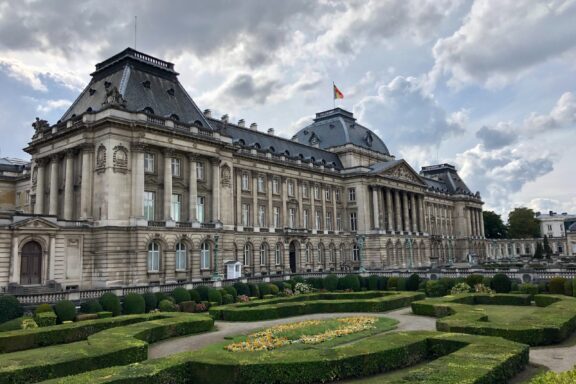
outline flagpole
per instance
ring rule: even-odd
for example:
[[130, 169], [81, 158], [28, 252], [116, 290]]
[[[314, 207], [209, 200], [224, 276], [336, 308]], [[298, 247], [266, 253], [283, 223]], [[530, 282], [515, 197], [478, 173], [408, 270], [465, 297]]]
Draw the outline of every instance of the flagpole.
[[333, 97], [333, 109], [335, 109], [335, 100], [336, 100], [334, 92], [335, 83], [333, 81], [333, 87], [332, 91]]

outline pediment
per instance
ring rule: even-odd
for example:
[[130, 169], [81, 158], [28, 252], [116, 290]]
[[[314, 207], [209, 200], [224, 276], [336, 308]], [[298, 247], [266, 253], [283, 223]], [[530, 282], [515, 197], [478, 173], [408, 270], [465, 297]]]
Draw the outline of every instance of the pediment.
[[40, 217], [36, 217], [32, 218], [28, 218], [17, 222], [12, 225], [14, 228], [21, 229], [45, 230], [49, 230], [60, 229], [58, 225], [50, 221]]
[[425, 185], [424, 184], [419, 175], [405, 162], [401, 162], [401, 163], [395, 166], [380, 173], [381, 176], [397, 180], [409, 182], [421, 185]]

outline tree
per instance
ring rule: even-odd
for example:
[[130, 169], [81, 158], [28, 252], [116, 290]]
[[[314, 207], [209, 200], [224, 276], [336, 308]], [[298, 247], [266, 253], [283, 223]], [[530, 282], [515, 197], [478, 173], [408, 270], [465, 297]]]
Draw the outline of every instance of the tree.
[[540, 229], [538, 220], [535, 217], [533, 210], [525, 207], [516, 208], [508, 214], [508, 236], [511, 238], [536, 238], [540, 236]]
[[492, 211], [483, 211], [484, 226], [486, 238], [497, 239], [506, 238], [507, 234], [507, 229], [501, 218], [501, 216], [496, 213]]
[[533, 256], [534, 259], [542, 259], [543, 257], [543, 247], [541, 242], [537, 242], [537, 243], [534, 255]]
[[548, 239], [546, 235], [544, 235], [543, 242], [543, 253], [545, 257], [545, 258], [549, 259], [551, 256], [553, 252], [549, 244], [549, 243]]

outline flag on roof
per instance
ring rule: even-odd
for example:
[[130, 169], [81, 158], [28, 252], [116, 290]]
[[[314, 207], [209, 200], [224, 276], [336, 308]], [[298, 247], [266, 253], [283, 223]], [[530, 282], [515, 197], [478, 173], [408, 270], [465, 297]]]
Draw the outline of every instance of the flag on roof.
[[335, 84], [333, 84], [333, 89], [334, 99], [343, 99], [344, 97], [343, 93], [339, 90]]

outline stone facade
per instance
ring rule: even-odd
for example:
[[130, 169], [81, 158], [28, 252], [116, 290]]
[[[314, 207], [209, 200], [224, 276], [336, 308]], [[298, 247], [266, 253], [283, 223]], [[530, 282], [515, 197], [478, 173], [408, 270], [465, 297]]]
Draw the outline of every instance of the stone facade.
[[[172, 64], [129, 49], [97, 65], [92, 81], [58, 123], [51, 126], [40, 124], [26, 150], [33, 158], [28, 171], [0, 178], [1, 211], [0, 226], [0, 286], [45, 284], [52, 279], [66, 287], [87, 288], [209, 279], [215, 274], [224, 275], [224, 262], [240, 260], [244, 277], [313, 271], [404, 268], [486, 258], [481, 196], [471, 193], [450, 164], [425, 167], [418, 174], [406, 161], [395, 159], [375, 134], [356, 122], [351, 113], [338, 108], [318, 114], [314, 123], [289, 140], [257, 130], [256, 124], [246, 128], [244, 122], [230, 123], [227, 116], [215, 120], [208, 110], [202, 114], [178, 82]], [[29, 198], [16, 203], [16, 191]]]

